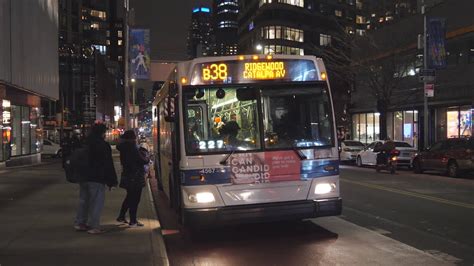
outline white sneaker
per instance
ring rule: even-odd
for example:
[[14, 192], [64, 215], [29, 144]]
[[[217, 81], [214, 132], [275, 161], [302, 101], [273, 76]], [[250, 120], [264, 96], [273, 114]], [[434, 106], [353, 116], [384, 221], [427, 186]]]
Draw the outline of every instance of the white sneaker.
[[96, 228], [95, 229], [91, 229], [87, 231], [89, 234], [101, 234], [106, 232], [105, 230]]

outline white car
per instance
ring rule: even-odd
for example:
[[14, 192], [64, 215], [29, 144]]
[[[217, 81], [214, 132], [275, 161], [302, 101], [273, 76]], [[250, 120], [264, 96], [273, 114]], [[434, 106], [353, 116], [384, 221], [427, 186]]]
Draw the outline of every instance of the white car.
[[[374, 148], [379, 148], [383, 145], [384, 141], [375, 141], [363, 149], [357, 156], [357, 161], [356, 159], [357, 166], [369, 165], [373, 166], [376, 165], [377, 152], [374, 152]], [[406, 166], [411, 167], [414, 156], [417, 150], [409, 144], [405, 142], [399, 141], [394, 141], [397, 150], [401, 151], [400, 152], [397, 163], [400, 166]]]
[[56, 143], [49, 140], [43, 140], [43, 149], [42, 154], [45, 155], [49, 155], [53, 157], [62, 157], [62, 150], [60, 145]]
[[359, 152], [363, 149], [364, 149], [365, 145], [359, 141], [353, 140], [345, 140], [341, 142], [340, 153], [340, 160], [343, 161], [355, 161]]

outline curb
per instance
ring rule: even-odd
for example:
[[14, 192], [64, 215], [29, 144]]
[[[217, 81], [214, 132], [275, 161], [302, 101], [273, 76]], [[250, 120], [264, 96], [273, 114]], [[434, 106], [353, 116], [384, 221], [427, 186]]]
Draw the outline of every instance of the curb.
[[147, 189], [148, 193], [147, 194], [150, 205], [151, 212], [156, 219], [150, 219], [151, 227], [153, 228], [157, 228], [157, 230], [151, 230], [151, 242], [153, 251], [158, 250], [157, 254], [159, 258], [159, 261], [153, 261], [153, 265], [160, 265], [169, 266], [169, 260], [167, 254], [164, 240], [161, 229], [161, 225], [158, 219], [158, 216], [155, 207], [155, 202], [154, 202], [150, 184], [147, 181]]

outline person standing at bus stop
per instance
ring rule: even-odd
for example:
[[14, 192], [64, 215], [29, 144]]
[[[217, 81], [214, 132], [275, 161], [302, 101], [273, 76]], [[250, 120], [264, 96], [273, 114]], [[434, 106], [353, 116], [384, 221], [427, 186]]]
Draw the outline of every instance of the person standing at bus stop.
[[136, 227], [144, 225], [137, 220], [137, 211], [141, 196], [142, 190], [145, 185], [146, 165], [148, 165], [150, 161], [148, 152], [139, 150], [137, 144], [136, 135], [133, 130], [127, 130], [121, 137], [121, 142], [117, 147], [120, 153], [120, 161], [123, 169], [120, 184], [119, 186], [127, 191], [127, 194], [122, 204], [120, 212], [117, 221], [124, 223], [128, 223], [125, 217], [128, 210], [130, 217], [129, 227]]
[[91, 234], [100, 234], [106, 232], [100, 228], [100, 217], [105, 201], [105, 186], [109, 186], [109, 190], [117, 185], [117, 177], [113, 163], [111, 147], [105, 140], [106, 126], [102, 124], [97, 124], [92, 126], [90, 134], [86, 140], [85, 145], [87, 146], [88, 160], [87, 164], [88, 168], [88, 174], [83, 182], [79, 182], [80, 188], [80, 198], [74, 228], [78, 231], [86, 231]]

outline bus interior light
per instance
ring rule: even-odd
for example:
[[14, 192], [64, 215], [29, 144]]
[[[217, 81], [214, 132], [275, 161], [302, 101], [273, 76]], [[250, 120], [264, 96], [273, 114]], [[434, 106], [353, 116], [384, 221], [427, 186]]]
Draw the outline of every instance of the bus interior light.
[[335, 189], [336, 185], [333, 183], [319, 183], [321, 184], [317, 184], [315, 188], [315, 194], [325, 194], [329, 193]]

